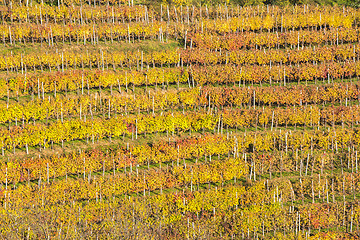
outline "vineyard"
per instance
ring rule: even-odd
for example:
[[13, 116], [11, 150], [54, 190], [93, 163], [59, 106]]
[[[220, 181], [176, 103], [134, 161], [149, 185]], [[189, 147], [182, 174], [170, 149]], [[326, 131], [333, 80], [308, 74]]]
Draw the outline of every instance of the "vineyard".
[[23, 1], [0, 0], [0, 235], [2, 239], [333, 239], [360, 239], [360, 9], [347, 6], [236, 4], [225, 0], [219, 4], [192, 4], [187, 0], [164, 1], [152, 4], [142, 0], [33, 0]]

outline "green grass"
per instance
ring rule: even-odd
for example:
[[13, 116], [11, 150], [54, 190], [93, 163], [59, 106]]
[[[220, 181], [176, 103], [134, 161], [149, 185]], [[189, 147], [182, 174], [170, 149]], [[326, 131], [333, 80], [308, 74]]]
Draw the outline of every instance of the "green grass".
[[79, 42], [79, 44], [67, 42], [60, 42], [54, 43], [54, 46], [50, 46], [46, 43], [21, 43], [17, 43], [13, 45], [7, 43], [6, 45], [0, 44], [0, 55], [17, 54], [29, 54], [34, 53], [39, 54], [47, 52], [53, 52], [65, 50], [70, 50], [74, 52], [99, 51], [99, 49], [104, 50], [111, 52], [114, 51], [118, 52], [137, 51], [143, 51], [144, 53], [148, 53], [158, 51], [176, 49], [174, 48], [180, 47], [180, 42], [172, 39], [167, 39], [167, 41], [163, 43], [156, 40], [136, 40], [130, 43], [126, 41], [109, 41], [105, 42], [103, 41], [99, 41], [99, 44], [93, 45], [88, 42], [84, 45], [83, 42]]

